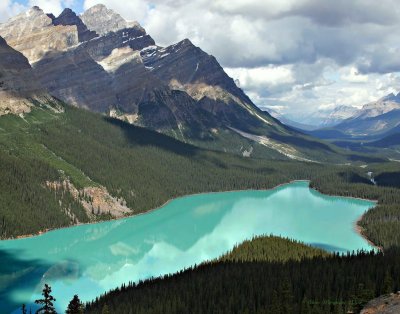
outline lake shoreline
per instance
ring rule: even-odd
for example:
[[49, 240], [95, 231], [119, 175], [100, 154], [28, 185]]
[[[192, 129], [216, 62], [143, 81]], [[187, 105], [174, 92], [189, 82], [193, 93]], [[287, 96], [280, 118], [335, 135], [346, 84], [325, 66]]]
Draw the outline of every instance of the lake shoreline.
[[[99, 224], [111, 221], [116, 221], [129, 218], [148, 214], [152, 212], [160, 209], [166, 206], [173, 201], [183, 198], [206, 194], [233, 193], [249, 191], [270, 191], [275, 190], [287, 185], [298, 182], [306, 182], [310, 183], [312, 181], [304, 179], [305, 180], [292, 180], [288, 182], [277, 185], [271, 188], [265, 189], [248, 189], [234, 190], [211, 192], [202, 192], [175, 197], [168, 200], [166, 202], [159, 206], [148, 210], [123, 217], [120, 217], [111, 219], [85, 223], [81, 223], [75, 224], [68, 226], [56, 228], [50, 228], [42, 230], [37, 233], [17, 236], [18, 237], [4, 239], [0, 240], [1, 241], [8, 241], [38, 237], [53, 231], [80, 226], [86, 225]], [[363, 228], [359, 224], [365, 214], [363, 214], [355, 221], [354, 226], [354, 231], [367, 241], [370, 245], [379, 250], [383, 252], [383, 249], [375, 244], [363, 234]], [[326, 194], [313, 187], [309, 187], [310, 189], [315, 191], [321, 194], [334, 197], [342, 197], [350, 199], [372, 202], [376, 204], [379, 202], [376, 200], [372, 200], [354, 197], [336, 195]]]
[[354, 224], [354, 230], [363, 238], [373, 247], [380, 251], [380, 252], [384, 252], [383, 247], [379, 246], [374, 243], [366, 236], [364, 232], [364, 228], [359, 224], [363, 218], [365, 214], [364, 212], [364, 214], [360, 216]]
[[222, 191], [202, 192], [184, 195], [175, 197], [168, 200], [161, 205], [157, 207], [137, 213], [123, 217], [114, 218], [106, 220], [88, 222], [86, 223], [79, 223], [67, 226], [55, 228], [48, 228], [37, 232], [32, 234], [20, 235], [13, 238], [8, 238], [0, 240], [0, 241], [4, 241], [22, 239], [40, 236], [53, 231], [81, 226], [86, 225], [98, 224], [111, 221], [116, 221], [138, 216], [148, 214], [152, 212], [160, 209], [164, 207], [173, 201], [179, 199], [194, 196], [208, 194], [231, 193], [239, 192], [252, 191], [270, 191], [292, 183], [299, 182], [311, 182], [308, 180], [293, 180], [288, 182], [277, 185], [271, 188], [265, 189], [246, 189], [234, 190]]

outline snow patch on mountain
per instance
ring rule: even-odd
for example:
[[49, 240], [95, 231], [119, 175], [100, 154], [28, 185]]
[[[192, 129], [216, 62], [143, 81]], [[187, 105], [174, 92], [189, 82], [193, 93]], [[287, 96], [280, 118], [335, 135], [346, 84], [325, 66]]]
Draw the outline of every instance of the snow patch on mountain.
[[139, 51], [134, 51], [129, 47], [124, 47], [122, 48], [117, 48], [113, 50], [111, 54], [107, 57], [96, 63], [102, 66], [105, 71], [109, 72], [114, 72], [118, 70], [121, 66], [129, 62], [142, 63]]

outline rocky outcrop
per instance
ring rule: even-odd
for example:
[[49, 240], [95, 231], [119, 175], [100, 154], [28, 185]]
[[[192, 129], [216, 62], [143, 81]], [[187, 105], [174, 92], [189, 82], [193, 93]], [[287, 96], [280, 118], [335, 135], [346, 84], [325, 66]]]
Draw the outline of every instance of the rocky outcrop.
[[51, 18], [47, 15], [38, 7], [34, 7], [29, 10], [16, 16], [5, 23], [0, 25], [0, 34], [7, 42], [10, 46], [24, 54], [28, 59], [30, 63], [36, 62], [45, 57], [48, 52], [65, 51], [70, 47], [78, 44], [78, 33], [76, 25], [66, 26], [60, 25], [54, 26]]
[[135, 28], [143, 30], [140, 25], [136, 22], [129, 22], [124, 19], [118, 14], [112, 10], [108, 9], [105, 5], [99, 4], [92, 7], [87, 10], [80, 16], [85, 25], [91, 30], [95, 32], [100, 35], [104, 35], [110, 32], [114, 32], [120, 30], [128, 28]]
[[372, 300], [361, 310], [360, 314], [396, 314], [400, 313], [400, 291], [397, 293], [393, 293], [389, 295], [385, 295]]
[[49, 16], [52, 20], [53, 25], [57, 26], [60, 25], [66, 26], [71, 25], [69, 26], [75, 25], [77, 28], [79, 42], [84, 42], [94, 38], [98, 36], [95, 31], [90, 31], [87, 27], [82, 21], [76, 14], [75, 12], [68, 8], [66, 8], [56, 19], [53, 15]]
[[[61, 188], [71, 193], [75, 200], [79, 201], [85, 210], [87, 215], [91, 220], [95, 220], [97, 215], [109, 215], [113, 218], [120, 218], [132, 214], [132, 210], [126, 206], [126, 201], [122, 198], [119, 199], [110, 195], [107, 189], [103, 186], [95, 186], [85, 187], [79, 190], [73, 185], [69, 179], [65, 179], [64, 181], [47, 181], [46, 185], [49, 189], [56, 190]], [[70, 212], [66, 212], [72, 219], [72, 221], [77, 221], [77, 218]]]
[[21, 53], [8, 46], [5, 40], [0, 37], [0, 115], [9, 113], [18, 114], [22, 114], [30, 111], [35, 101], [44, 102], [51, 101], [50, 97], [38, 83], [36, 78], [28, 61]]

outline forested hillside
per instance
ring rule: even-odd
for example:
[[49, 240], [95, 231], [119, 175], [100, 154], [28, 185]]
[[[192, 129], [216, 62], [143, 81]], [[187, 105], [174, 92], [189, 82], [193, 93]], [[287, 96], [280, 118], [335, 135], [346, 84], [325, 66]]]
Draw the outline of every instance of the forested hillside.
[[[55, 113], [51, 111], [37, 108], [23, 118], [12, 115], [0, 116], [0, 155], [2, 171], [0, 173], [3, 196], [0, 200], [1, 234], [2, 238], [34, 233], [46, 229], [66, 226], [77, 223], [102, 219], [84, 211], [80, 203], [85, 196], [80, 193], [78, 198], [73, 198], [70, 190], [59, 184], [56, 190], [49, 188], [48, 182], [62, 182], [67, 180], [81, 192], [83, 188], [101, 185], [108, 189], [111, 195], [124, 202], [132, 210], [132, 214], [141, 212], [160, 206], [168, 200], [178, 196], [200, 192], [268, 188], [294, 179], [311, 177], [311, 169], [300, 167], [295, 163], [283, 162], [267, 162], [263, 160], [240, 158], [221, 153], [202, 150], [175, 140], [167, 136], [114, 119], [106, 118], [101, 115], [66, 106], [64, 113]], [[276, 170], [284, 167], [284, 172]]]
[[49, 189], [45, 181], [60, 181], [68, 180], [80, 191], [87, 187], [104, 186], [109, 193], [132, 210], [131, 214], [142, 212], [159, 206], [174, 197], [201, 192], [247, 189], [265, 189], [293, 180], [303, 179], [311, 180], [311, 186], [328, 194], [367, 198], [379, 201], [379, 206], [366, 215], [361, 222], [365, 234], [376, 244], [386, 247], [400, 243], [400, 237], [396, 231], [400, 226], [400, 215], [397, 205], [399, 201], [398, 190], [395, 185], [385, 187], [373, 186], [366, 172], [371, 170], [383, 173], [388, 169], [393, 172], [397, 163], [371, 164], [366, 168], [344, 165], [327, 165], [315, 163], [288, 161], [279, 161], [239, 157], [219, 152], [203, 150], [176, 140], [164, 135], [117, 120], [76, 108], [65, 106], [65, 113], [55, 113], [46, 109], [37, 108], [23, 118], [11, 115], [0, 117], [0, 156], [4, 170], [0, 172], [3, 195], [0, 208], [1, 224], [1, 234], [3, 238], [33, 233], [46, 229], [67, 226], [79, 222], [95, 221], [113, 216], [89, 213], [82, 208], [83, 193], [74, 198], [68, 188], [61, 186], [56, 190]]
[[220, 257], [218, 261], [228, 262], [226, 261], [239, 262], [266, 262], [285, 262], [289, 260], [294, 260], [299, 261], [307, 258], [311, 258], [319, 256], [330, 256], [330, 254], [325, 251], [294, 240], [286, 239], [270, 235], [272, 236], [264, 236], [254, 237], [253, 239], [247, 240], [237, 245], [229, 252]]
[[[398, 249], [389, 249], [385, 254], [360, 252], [342, 256], [337, 255], [328, 257], [322, 253], [318, 254], [297, 243], [277, 238], [268, 237], [253, 240], [237, 247], [221, 261], [201, 265], [174, 275], [144, 281], [137, 284], [130, 283], [103, 296], [87, 306], [87, 313], [104, 313], [106, 308], [111, 313], [281, 313], [351, 313], [359, 311], [365, 303], [376, 296], [397, 290], [400, 286], [400, 253]], [[279, 255], [271, 261], [270, 256], [261, 254], [262, 249], [266, 251], [280, 246], [279, 252], [293, 252], [288, 254]], [[254, 256], [258, 256], [257, 262], [252, 261]], [[298, 260], [298, 252], [304, 256]]]

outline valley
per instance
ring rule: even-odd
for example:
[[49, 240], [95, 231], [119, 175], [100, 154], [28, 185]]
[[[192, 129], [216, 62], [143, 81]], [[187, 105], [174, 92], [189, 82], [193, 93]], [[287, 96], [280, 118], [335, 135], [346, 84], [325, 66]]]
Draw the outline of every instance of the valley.
[[[176, 199], [155, 211], [131, 218], [58, 230], [33, 238], [4, 241], [0, 243], [0, 250], [11, 254], [10, 258], [19, 259], [11, 252], [24, 251], [24, 261], [41, 260], [41, 264], [27, 272], [25, 268], [13, 267], [13, 272], [21, 275], [2, 282], [7, 289], [0, 290], [1, 302], [0, 307], [11, 311], [19, 307], [7, 298], [10, 288], [14, 296], [23, 295], [25, 290], [30, 288], [32, 296], [27, 304], [35, 309], [32, 302], [39, 297], [34, 290], [35, 285], [44, 285], [43, 279], [50, 284], [57, 295], [57, 309], [61, 310], [67, 306], [71, 295], [77, 293], [83, 301], [90, 301], [103, 292], [123, 284], [127, 276], [134, 282], [180, 271], [193, 265], [217, 258], [222, 254], [232, 249], [234, 245], [254, 236], [260, 236], [267, 233], [279, 235], [283, 237], [297, 239], [309, 245], [332, 252], [345, 252], [355, 250], [369, 250], [373, 248], [354, 229], [354, 220], [376, 204], [367, 201], [325, 196], [308, 188], [308, 182], [295, 182], [269, 190], [232, 192], [194, 195]], [[8, 277], [12, 272], [4, 272], [3, 276]], [[90, 291], [85, 290], [85, 286], [91, 286]], [[24, 289], [17, 288], [24, 282]], [[44, 271], [43, 276], [34, 275]], [[333, 224], [334, 228], [326, 229]], [[44, 259], [45, 252], [49, 253]]]
[[[196, 44], [184, 37], [164, 45], [158, 44], [159, 34], [150, 35], [142, 22], [130, 21], [103, 4], [87, 7], [81, 12], [68, 8], [54, 14], [34, 5], [0, 23], [0, 258], [0, 313], [25, 313], [22, 304], [36, 312], [44, 285], [51, 285], [56, 312], [64, 312], [74, 295], [81, 304], [72, 313], [297, 313], [358, 313], [372, 299], [395, 299], [389, 294], [400, 290], [400, 192], [400, 94], [393, 93], [359, 107], [326, 104], [313, 113], [300, 113], [308, 119], [298, 123], [260, 105], [260, 99], [272, 99], [278, 105], [291, 97], [274, 98], [267, 92], [255, 93], [260, 77], [241, 81], [227, 75], [235, 72]], [[304, 97], [346, 78], [331, 74], [317, 86], [304, 82], [297, 84], [299, 67], [285, 65], [283, 58], [277, 66], [283, 73], [272, 71], [270, 65], [262, 70], [272, 74], [268, 85], [288, 80], [279, 94], [290, 91]], [[367, 76], [352, 70], [359, 81]]]

